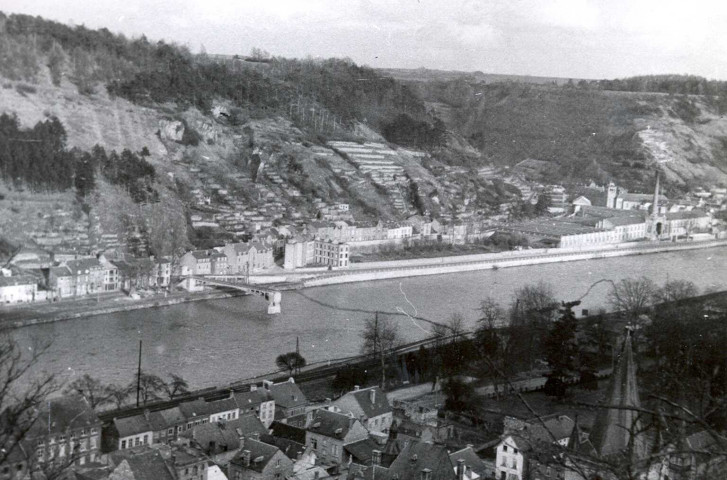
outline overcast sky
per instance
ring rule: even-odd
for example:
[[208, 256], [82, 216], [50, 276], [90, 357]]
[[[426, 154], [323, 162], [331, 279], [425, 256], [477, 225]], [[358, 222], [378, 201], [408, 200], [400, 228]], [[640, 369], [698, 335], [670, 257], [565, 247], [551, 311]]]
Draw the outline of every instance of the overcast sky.
[[727, 80], [727, 1], [693, 0], [316, 0], [0, 0], [0, 9], [6, 13], [26, 13], [94, 28], [102, 27], [131, 36], [146, 34], [149, 39], [162, 39], [184, 44], [197, 52], [203, 44], [208, 53], [246, 54], [255, 46], [285, 57], [349, 57], [358, 63], [378, 67], [427, 68], [575, 78], [613, 78], [641, 74], [686, 73]]

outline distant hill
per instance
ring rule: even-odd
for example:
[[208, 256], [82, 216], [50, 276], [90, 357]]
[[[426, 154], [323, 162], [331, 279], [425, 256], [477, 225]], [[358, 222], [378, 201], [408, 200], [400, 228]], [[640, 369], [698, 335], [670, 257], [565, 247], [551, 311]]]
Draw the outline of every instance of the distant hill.
[[[546, 77], [519, 75], [499, 74], [484, 73], [479, 71], [471, 72], [437, 70], [424, 68], [412, 69], [382, 68], [376, 70], [380, 75], [390, 77], [397, 80], [404, 81], [430, 82], [434, 81], [441, 82], [446, 82], [460, 79], [475, 83], [483, 82], [487, 83], [502, 82], [508, 81], [521, 83], [544, 84], [551, 84], [562, 85], [567, 83], [571, 79], [556, 77]], [[575, 82], [579, 79], [573, 79]]]
[[[593, 181], [600, 183], [613, 179], [630, 189], [641, 190], [653, 181], [653, 169], [656, 161], [663, 167], [668, 187], [684, 189], [695, 184], [727, 184], [727, 83], [690, 76], [670, 75], [603, 81], [547, 81], [535, 78], [518, 81], [510, 79], [488, 83], [477, 73], [396, 70], [397, 77], [427, 102], [427, 108], [445, 121], [447, 127], [459, 133], [481, 152], [483, 160], [510, 167], [525, 159], [530, 158], [551, 162], [553, 167], [545, 170], [541, 180], [548, 183], [579, 183]], [[706, 92], [702, 95], [689, 94], [697, 91]]]

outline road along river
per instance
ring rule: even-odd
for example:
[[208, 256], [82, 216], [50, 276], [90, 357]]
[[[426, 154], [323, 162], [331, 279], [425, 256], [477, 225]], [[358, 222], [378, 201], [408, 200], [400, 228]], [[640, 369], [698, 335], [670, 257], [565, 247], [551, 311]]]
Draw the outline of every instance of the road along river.
[[[283, 293], [282, 314], [267, 316], [265, 300], [255, 296], [183, 304], [160, 308], [139, 310], [26, 327], [9, 333], [26, 349], [37, 339], [53, 342], [37, 368], [57, 373], [66, 381], [87, 373], [106, 382], [129, 384], [135, 374], [139, 342], [143, 340], [142, 369], [164, 376], [173, 373], [181, 375], [195, 388], [220, 385], [276, 370], [274, 360], [278, 354], [294, 350], [299, 336], [301, 353], [310, 362], [358, 354], [360, 350], [360, 334], [365, 319], [376, 310], [393, 313], [404, 340], [415, 341], [428, 336], [430, 325], [412, 318], [417, 316], [442, 322], [458, 311], [464, 316], [468, 327], [475, 327], [478, 306], [483, 297], [491, 296], [507, 307], [516, 288], [543, 280], [551, 284], [558, 299], [567, 300], [579, 299], [596, 280], [647, 276], [658, 284], [677, 279], [692, 280], [701, 290], [727, 288], [727, 247], [507, 268], [502, 269], [325, 286]], [[584, 298], [581, 307], [594, 311], [605, 305], [609, 283], [600, 283]]]

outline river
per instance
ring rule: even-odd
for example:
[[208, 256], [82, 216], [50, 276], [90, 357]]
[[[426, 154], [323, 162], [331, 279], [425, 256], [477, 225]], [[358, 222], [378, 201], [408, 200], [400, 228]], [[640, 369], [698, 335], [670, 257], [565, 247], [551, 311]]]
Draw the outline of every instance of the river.
[[[53, 341], [38, 367], [58, 374], [65, 382], [87, 373], [106, 382], [127, 384], [132, 380], [137, 366], [139, 340], [143, 340], [142, 369], [165, 377], [170, 373], [181, 375], [195, 388], [219, 385], [276, 370], [274, 359], [278, 354], [295, 350], [297, 336], [300, 340], [300, 353], [310, 362], [358, 354], [360, 347], [360, 334], [364, 321], [374, 311], [399, 312], [443, 322], [454, 312], [462, 313], [468, 327], [475, 327], [478, 306], [482, 298], [489, 295], [506, 307], [517, 287], [543, 280], [551, 284], [558, 299], [573, 300], [583, 295], [591, 284], [600, 279], [617, 280], [644, 275], [661, 285], [668, 279], [692, 280], [700, 289], [727, 288], [727, 248], [707, 249], [531, 266], [320, 287], [283, 293], [282, 314], [273, 316], [266, 315], [266, 302], [258, 297], [245, 297], [184, 304], [66, 321], [17, 329], [12, 334], [25, 350], [36, 340]], [[405, 340], [412, 341], [427, 337], [430, 325], [401, 314], [394, 317]], [[609, 284], [603, 283], [593, 288], [580, 307], [593, 311], [605, 306]]]

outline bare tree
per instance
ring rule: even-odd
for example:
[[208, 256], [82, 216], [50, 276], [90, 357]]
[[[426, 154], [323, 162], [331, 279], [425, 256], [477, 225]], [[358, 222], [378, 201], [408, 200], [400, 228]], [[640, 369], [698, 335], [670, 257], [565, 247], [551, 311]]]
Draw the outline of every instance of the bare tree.
[[85, 373], [82, 377], [75, 380], [66, 386], [62, 393], [67, 394], [77, 394], [83, 396], [94, 411], [98, 407], [109, 402], [111, 396], [108, 387], [98, 380]]
[[479, 311], [481, 315], [480, 319], [478, 321], [481, 327], [494, 328], [501, 326], [504, 321], [504, 312], [502, 308], [493, 298], [488, 296], [483, 300], [481, 301]]
[[653, 297], [653, 303], [663, 303], [681, 300], [699, 295], [699, 289], [693, 282], [686, 280], [672, 280], [665, 283], [663, 287], [655, 289]]
[[[133, 387], [129, 386], [110, 385], [106, 388], [109, 394], [109, 402], [113, 403], [117, 409], [121, 409], [126, 403], [126, 402], [130, 396]], [[136, 387], [134, 384], [133, 388], [134, 392]]]
[[188, 382], [178, 375], [174, 374], [170, 374], [170, 381], [163, 383], [163, 390], [170, 400], [179, 396], [189, 393], [189, 387]]
[[363, 332], [360, 334], [363, 340], [362, 349], [362, 353], [372, 354], [379, 357], [381, 362], [382, 378], [381, 387], [384, 391], [386, 384], [386, 355], [396, 348], [401, 342], [401, 338], [397, 326], [390, 317], [380, 316], [377, 311], [375, 316], [366, 320]]
[[60, 387], [54, 375], [37, 370], [39, 361], [51, 344], [36, 342], [27, 350], [23, 349], [5, 332], [0, 332], [0, 465], [11, 467], [18, 472], [18, 478], [42, 478], [46, 480], [56, 480], [65, 474], [79, 456], [71, 443], [67, 455], [59, 456], [52, 462], [44, 461], [36, 455], [38, 438], [43, 436], [46, 428], [43, 424], [47, 410], [46, 402], [49, 396], [58, 392]]
[[454, 312], [450, 317], [446, 325], [448, 332], [451, 337], [451, 342], [455, 342], [458, 341], [460, 336], [465, 332], [464, 327], [464, 319], [463, 315], [459, 312]]
[[651, 303], [656, 289], [654, 282], [650, 279], [646, 277], [641, 277], [636, 279], [624, 279], [619, 282], [614, 284], [607, 297], [608, 304], [615, 310], [623, 312], [629, 321], [636, 321], [639, 315], [643, 314]]
[[510, 305], [510, 314], [511, 346], [517, 355], [526, 360], [528, 368], [533, 368], [536, 356], [542, 353], [542, 344], [548, 333], [549, 327], [553, 321], [559, 305], [554, 296], [552, 288], [549, 284], [542, 282], [526, 285], [516, 290]]
[[165, 392], [165, 382], [160, 377], [142, 371], [140, 375], [136, 375], [134, 383], [129, 386], [129, 390], [136, 391], [138, 387], [139, 399], [139, 403], [144, 405], [150, 401], [159, 400], [161, 394]]

